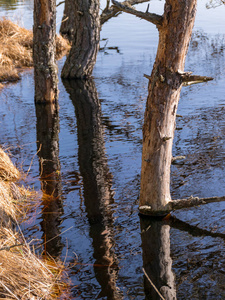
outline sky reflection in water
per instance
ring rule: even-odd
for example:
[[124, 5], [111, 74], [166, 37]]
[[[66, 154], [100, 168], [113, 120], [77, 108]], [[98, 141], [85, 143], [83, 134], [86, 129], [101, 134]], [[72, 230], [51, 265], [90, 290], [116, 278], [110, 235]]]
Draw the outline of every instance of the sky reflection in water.
[[[140, 178], [142, 126], [148, 83], [143, 74], [150, 74], [157, 47], [157, 31], [154, 26], [131, 16], [123, 14], [116, 19], [110, 20], [102, 29], [101, 38], [107, 39], [107, 46], [99, 53], [94, 73], [94, 80], [86, 84], [79, 82], [59, 82], [60, 95], [59, 100], [59, 119], [48, 121], [35, 117], [44, 113], [35, 109], [33, 91], [33, 70], [24, 72], [22, 81], [6, 88], [0, 95], [1, 102], [0, 117], [1, 126], [0, 143], [9, 146], [16, 162], [26, 171], [39, 147], [35, 141], [40, 140], [47, 148], [34, 157], [29, 179], [29, 183], [37, 189], [44, 190], [55, 199], [48, 204], [48, 198], [43, 197], [41, 205], [31, 223], [25, 223], [23, 227], [27, 237], [41, 238], [46, 235], [59, 233], [74, 226], [56, 241], [57, 247], [50, 245], [47, 250], [55, 256], [64, 257], [68, 251], [67, 262], [74, 262], [77, 254], [79, 264], [71, 269], [74, 297], [82, 299], [93, 299], [99, 297], [103, 299], [150, 299], [157, 299], [142, 271], [143, 266], [156, 285], [165, 292], [170, 292], [179, 299], [224, 299], [225, 246], [223, 234], [224, 230], [225, 203], [213, 204], [178, 212], [174, 215], [181, 220], [173, 219], [169, 221], [140, 220], [138, 216], [138, 201]], [[224, 21], [225, 6], [209, 10], [204, 9], [206, 1], [200, 1], [195, 28], [186, 63], [186, 69], [202, 75], [212, 76], [216, 79], [210, 83], [183, 88], [177, 114], [184, 116], [177, 119], [177, 128], [173, 151], [173, 155], [185, 155], [187, 159], [172, 167], [171, 185], [173, 198], [183, 198], [191, 195], [202, 196], [224, 195], [225, 185], [224, 179], [225, 135], [224, 108], [225, 102]], [[15, 17], [21, 12], [21, 19], [26, 27], [31, 28], [32, 12], [29, 1], [20, 2], [10, 10], [0, 0], [0, 14]], [[162, 12], [163, 2], [151, 1], [151, 9], [158, 13]], [[49, 162], [43, 172], [39, 157]], [[167, 267], [162, 271], [164, 278], [159, 276], [163, 261]], [[196, 225], [206, 231], [197, 231], [189, 225]], [[62, 7], [59, 7], [58, 19], [61, 19]], [[64, 59], [58, 62], [60, 72]], [[101, 48], [106, 44], [106, 40], [101, 40]], [[142, 4], [140, 8], [145, 9], [147, 4]], [[48, 233], [47, 224], [52, 227]]]

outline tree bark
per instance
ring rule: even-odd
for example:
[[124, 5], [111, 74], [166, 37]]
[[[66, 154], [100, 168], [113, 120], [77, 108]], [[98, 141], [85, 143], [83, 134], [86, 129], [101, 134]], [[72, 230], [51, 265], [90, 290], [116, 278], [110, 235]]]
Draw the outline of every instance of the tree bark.
[[63, 16], [60, 28], [60, 32], [62, 36], [66, 38], [71, 42], [72, 42], [74, 36], [75, 28], [75, 23], [76, 5], [77, 1], [72, 0], [65, 0], [65, 3]]
[[155, 62], [149, 83], [148, 92], [149, 92], [146, 107], [143, 130], [143, 145], [142, 160], [141, 181], [140, 206], [147, 206], [152, 207], [148, 214], [157, 215], [162, 215], [166, 213], [168, 209], [167, 204], [171, 201], [170, 190], [170, 168], [172, 156], [172, 145], [174, 136], [176, 113], [182, 85], [182, 79], [180, 74], [184, 69], [185, 59], [193, 28], [196, 10], [197, 0], [166, 0], [163, 18], [161, 24], [157, 25], [159, 32], [159, 43]]
[[55, 58], [55, 54], [56, 18], [56, 4], [55, 0], [34, 0], [34, 15], [33, 38], [33, 56], [34, 68], [35, 90], [35, 102], [46, 103], [51, 103], [56, 101], [58, 96], [57, 80], [57, 67]]
[[83, 0], [75, 0], [74, 5], [74, 34], [72, 46], [69, 54], [65, 63], [61, 74], [62, 78], [78, 78], [80, 79], [85, 78], [91, 75], [96, 61], [97, 54], [99, 47], [100, 32], [100, 28], [99, 7], [100, 7], [99, 0], [89, 0], [91, 1]]

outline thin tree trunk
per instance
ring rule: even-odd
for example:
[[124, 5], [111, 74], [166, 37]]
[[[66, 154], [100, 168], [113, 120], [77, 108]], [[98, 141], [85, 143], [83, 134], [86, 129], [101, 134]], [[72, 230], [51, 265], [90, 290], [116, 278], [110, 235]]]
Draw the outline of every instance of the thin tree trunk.
[[99, 47], [100, 29], [99, 6], [100, 8], [99, 0], [75, 0], [74, 32], [72, 47], [65, 63], [61, 74], [62, 78], [85, 78], [91, 75], [96, 61], [97, 54]]
[[149, 214], [158, 215], [165, 214], [168, 209], [167, 204], [171, 201], [170, 190], [170, 168], [172, 156], [172, 146], [174, 135], [176, 114], [182, 83], [180, 72], [184, 70], [185, 59], [193, 28], [196, 10], [197, 0], [167, 0], [165, 4], [164, 13], [162, 23], [158, 25], [159, 35], [159, 41], [157, 55], [149, 83], [149, 92], [146, 107], [143, 131], [143, 145], [142, 162], [141, 181], [140, 206], [148, 206], [152, 208]]
[[76, 1], [72, 0], [65, 0], [65, 3], [63, 16], [60, 28], [60, 32], [62, 36], [66, 38], [71, 42], [72, 42], [74, 36], [75, 30], [75, 25], [76, 7]]
[[35, 102], [45, 103], [49, 102], [53, 102], [57, 100], [58, 94], [57, 81], [58, 83], [57, 74], [57, 68], [55, 58], [55, 47], [56, 25], [56, 4], [55, 0], [34, 0], [34, 19], [33, 34], [34, 32], [33, 41], [33, 54], [34, 68], [35, 90]]
[[42, 198], [42, 219], [41, 226], [43, 233], [43, 241], [47, 243], [44, 246], [45, 252], [55, 257], [59, 257], [63, 247], [61, 240], [61, 230], [60, 226], [61, 222], [61, 217], [63, 213], [62, 192], [60, 169], [59, 152], [59, 143], [58, 139], [59, 129], [59, 124], [58, 109], [52, 109], [52, 104], [47, 105], [36, 105], [37, 129], [37, 146], [38, 150], [41, 187], [43, 195]]

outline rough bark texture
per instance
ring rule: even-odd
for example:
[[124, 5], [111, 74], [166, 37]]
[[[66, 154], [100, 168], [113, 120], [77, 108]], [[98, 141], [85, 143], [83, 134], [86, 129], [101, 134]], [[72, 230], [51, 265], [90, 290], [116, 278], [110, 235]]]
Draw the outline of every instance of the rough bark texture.
[[61, 217], [63, 213], [62, 194], [61, 177], [60, 172], [59, 149], [58, 135], [59, 133], [59, 124], [58, 111], [56, 108], [52, 110], [52, 104], [47, 105], [36, 105], [37, 129], [37, 145], [38, 151], [41, 186], [43, 194], [42, 199], [42, 219], [41, 226], [43, 233], [43, 242], [47, 242], [44, 247], [45, 252], [49, 254], [55, 258], [60, 256], [63, 245], [61, 241], [61, 230], [60, 226], [61, 222]]
[[43, 103], [53, 102], [57, 99], [58, 95], [57, 82], [58, 82], [57, 75], [57, 68], [55, 58], [55, 51], [56, 21], [56, 5], [55, 0], [34, 0], [34, 22], [33, 31], [34, 35], [33, 38], [33, 54], [34, 68], [35, 90], [35, 101]]
[[99, 6], [99, 0], [75, 0], [74, 32], [72, 47], [65, 63], [61, 74], [62, 78], [83, 78], [87, 77], [91, 75], [96, 61], [97, 54], [99, 47], [100, 29]]
[[185, 59], [192, 32], [195, 17], [197, 0], [167, 0], [165, 4], [163, 19], [162, 24], [158, 25], [159, 35], [159, 41], [157, 55], [149, 83], [149, 92], [146, 107], [144, 124], [143, 129], [143, 145], [142, 162], [141, 181], [140, 206], [148, 206], [152, 208], [150, 214], [161, 214], [166, 208], [167, 203], [171, 200], [170, 191], [170, 168], [172, 156], [172, 144], [174, 135], [176, 114], [182, 83], [180, 72], [184, 70]]
[[[112, 176], [109, 171], [105, 149], [104, 132], [104, 127], [101, 121], [101, 106], [95, 85], [93, 80], [90, 79], [86, 81], [80, 80], [64, 80], [63, 82], [70, 97], [74, 105], [77, 120], [78, 142], [79, 145], [78, 154], [80, 170], [83, 180], [83, 189], [84, 201], [88, 218], [90, 225], [90, 235], [94, 251], [93, 255], [95, 259], [94, 270], [98, 281], [101, 287], [101, 291], [97, 298], [118, 299], [123, 299], [116, 285], [116, 281], [118, 276], [118, 263], [116, 255], [113, 249], [115, 243], [114, 238], [113, 224], [114, 220], [113, 213], [111, 206], [114, 202], [112, 186]], [[101, 270], [98, 269], [101, 265]]]
[[170, 254], [170, 226], [166, 224], [162, 221], [158, 221], [153, 219], [140, 218], [141, 230], [142, 249], [143, 261], [143, 267], [148, 277], [144, 276], [144, 284], [146, 299], [157, 300], [161, 299], [172, 300], [176, 300], [176, 290], [175, 277], [172, 271], [172, 260]]
[[60, 31], [61, 35], [68, 39], [71, 43], [72, 41], [74, 36], [75, 30], [75, 25], [76, 7], [77, 1], [71, 0], [65, 0], [65, 3], [63, 16], [60, 28]]

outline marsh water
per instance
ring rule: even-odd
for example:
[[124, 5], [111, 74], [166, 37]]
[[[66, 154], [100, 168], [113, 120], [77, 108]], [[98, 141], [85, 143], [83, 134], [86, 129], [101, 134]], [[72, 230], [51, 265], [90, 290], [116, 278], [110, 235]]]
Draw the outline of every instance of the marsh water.
[[[71, 299], [159, 299], [143, 272], [143, 267], [156, 286], [167, 288], [172, 299], [225, 299], [225, 203], [215, 203], [176, 212], [170, 220], [159, 221], [140, 218], [138, 214], [142, 141], [142, 128], [148, 81], [143, 75], [151, 73], [157, 47], [158, 34], [154, 25], [125, 14], [121, 14], [104, 25], [101, 32], [101, 45], [92, 79], [85, 83], [81, 81], [59, 81], [59, 115], [52, 120], [45, 120], [43, 108], [34, 106], [34, 93], [33, 70], [26, 70], [18, 83], [8, 85], [0, 94], [0, 144], [10, 149], [13, 160], [24, 172], [28, 172], [27, 183], [36, 190], [45, 192], [39, 204], [30, 214], [30, 219], [22, 224], [22, 229], [28, 240], [50, 241], [46, 244], [47, 251], [54, 257], [62, 259], [69, 268]], [[207, 9], [205, 0], [199, 0], [196, 22], [186, 62], [185, 69], [194, 73], [214, 77], [212, 82], [183, 87], [178, 109], [177, 127], [172, 155], [185, 155], [187, 159], [176, 162], [171, 171], [171, 190], [173, 199], [195, 196], [204, 197], [225, 195], [225, 36], [225, 5]], [[28, 28], [32, 29], [32, 1], [0, 1], [0, 16], [6, 16]], [[163, 1], [151, 1], [150, 9], [157, 13], [163, 13]], [[63, 10], [63, 4], [58, 8], [57, 23], [59, 28]], [[64, 58], [58, 61], [59, 74], [64, 62]], [[138, 9], [145, 10], [147, 4], [141, 4]]]

